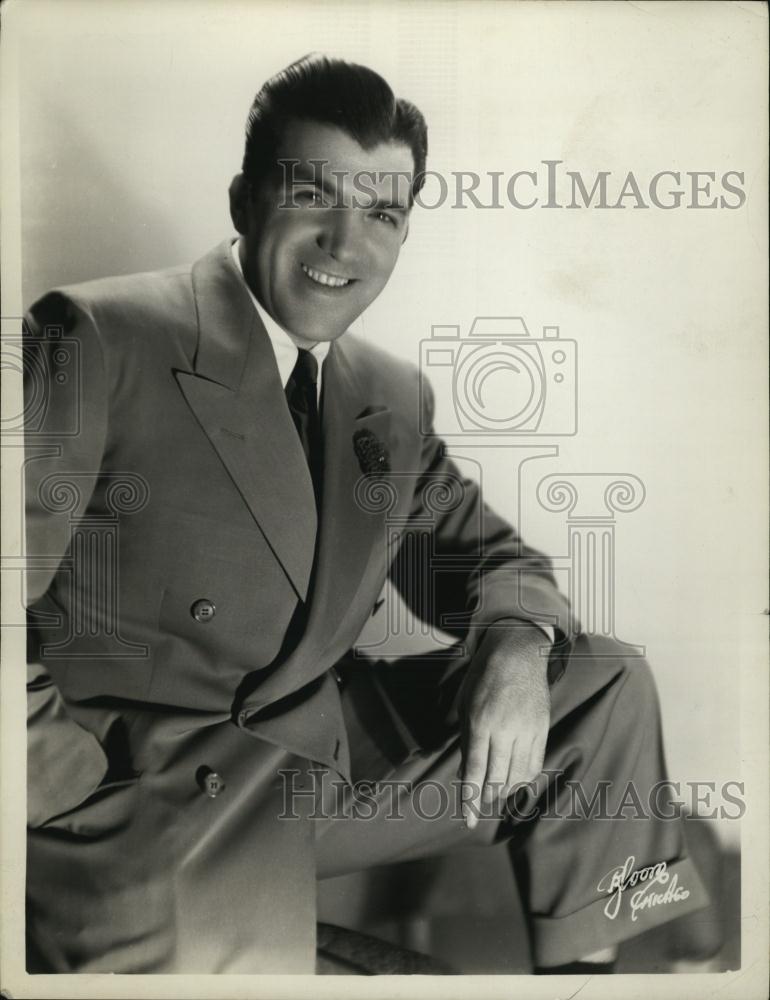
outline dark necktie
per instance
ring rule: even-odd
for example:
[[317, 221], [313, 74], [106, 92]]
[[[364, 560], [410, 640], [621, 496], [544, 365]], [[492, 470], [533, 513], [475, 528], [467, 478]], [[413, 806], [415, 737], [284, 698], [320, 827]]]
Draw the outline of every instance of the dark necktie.
[[322, 472], [321, 438], [317, 388], [318, 366], [316, 359], [311, 352], [300, 348], [296, 362], [285, 388], [285, 392], [290, 411], [302, 445], [310, 471], [316, 499], [316, 506], [320, 504]]

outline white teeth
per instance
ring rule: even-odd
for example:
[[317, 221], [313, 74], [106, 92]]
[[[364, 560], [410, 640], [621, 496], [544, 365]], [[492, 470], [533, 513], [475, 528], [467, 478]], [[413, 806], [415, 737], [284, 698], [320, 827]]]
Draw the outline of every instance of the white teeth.
[[303, 271], [314, 281], [322, 285], [339, 288], [345, 286], [350, 283], [351, 279], [343, 278], [338, 277], [321, 272], [302, 264]]

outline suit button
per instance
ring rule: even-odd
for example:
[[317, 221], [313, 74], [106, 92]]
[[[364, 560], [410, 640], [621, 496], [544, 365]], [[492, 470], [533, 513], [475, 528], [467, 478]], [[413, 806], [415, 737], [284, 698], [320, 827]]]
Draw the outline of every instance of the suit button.
[[225, 790], [225, 783], [219, 774], [204, 766], [198, 769], [197, 778], [202, 791], [211, 798], [216, 798], [219, 794]]
[[225, 788], [224, 782], [218, 774], [213, 772], [205, 777], [205, 788], [206, 794], [213, 798], [217, 797]]
[[199, 599], [193, 603], [190, 610], [192, 615], [195, 620], [201, 623], [206, 623], [212, 620], [216, 612], [216, 608], [213, 602], [207, 599]]

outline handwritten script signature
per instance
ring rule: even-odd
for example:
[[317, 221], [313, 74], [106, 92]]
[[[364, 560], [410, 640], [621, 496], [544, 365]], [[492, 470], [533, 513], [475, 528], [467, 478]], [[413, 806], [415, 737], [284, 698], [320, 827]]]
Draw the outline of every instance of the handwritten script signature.
[[[597, 886], [597, 891], [609, 893], [609, 897], [604, 907], [605, 916], [614, 921], [620, 911], [623, 894], [630, 889], [636, 889], [629, 897], [632, 920], [636, 922], [639, 912], [655, 907], [685, 900], [691, 895], [688, 890], [678, 885], [678, 876], [669, 874], [666, 862], [662, 862], [636, 870], [634, 856], [629, 856], [623, 864], [612, 869], [602, 877]], [[652, 891], [657, 887], [662, 887], [662, 891]]]

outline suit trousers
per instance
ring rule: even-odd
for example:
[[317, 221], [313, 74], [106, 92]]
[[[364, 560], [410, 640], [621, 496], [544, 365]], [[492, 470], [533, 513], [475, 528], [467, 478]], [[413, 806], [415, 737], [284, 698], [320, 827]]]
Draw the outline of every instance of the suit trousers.
[[610, 639], [581, 636], [575, 641], [564, 677], [551, 687], [551, 722], [543, 771], [535, 781], [495, 807], [481, 808], [476, 829], [468, 831], [461, 810], [463, 790], [457, 775], [461, 753], [456, 701], [466, 662], [445, 655], [386, 661], [352, 660], [341, 668], [342, 703], [351, 746], [353, 786], [344, 785], [323, 767], [314, 772], [317, 801], [315, 815], [317, 875], [324, 878], [472, 846], [508, 841], [531, 936], [534, 963], [542, 967], [570, 962], [708, 904], [708, 896], [687, 851], [683, 826], [667, 783], [657, 694], [649, 666], [641, 656], [625, 657], [622, 646]]
[[[435, 656], [379, 663], [352, 658], [339, 666], [341, 699], [352, 759], [352, 786], [328, 769], [250, 735], [222, 716], [121, 707], [120, 719], [129, 729], [137, 775], [117, 775], [76, 807], [29, 832], [27, 860], [27, 922], [31, 972], [204, 973], [311, 972], [315, 966], [315, 879], [472, 846], [509, 841], [538, 965], [562, 964], [707, 904], [707, 897], [686, 850], [682, 822], [675, 817], [666, 786], [657, 695], [648, 666], [641, 658], [625, 658], [614, 642], [583, 637], [576, 639], [564, 676], [551, 688], [551, 724], [544, 769], [523, 802], [517, 797], [481, 819], [472, 833], [461, 817], [457, 773], [460, 758], [457, 698], [467, 659]], [[213, 799], [206, 793], [205, 763], [225, 781], [226, 790]]]

